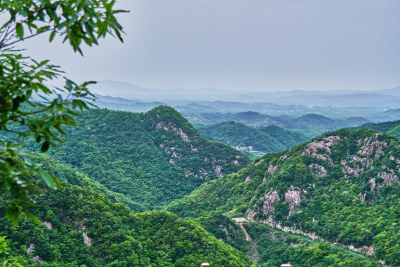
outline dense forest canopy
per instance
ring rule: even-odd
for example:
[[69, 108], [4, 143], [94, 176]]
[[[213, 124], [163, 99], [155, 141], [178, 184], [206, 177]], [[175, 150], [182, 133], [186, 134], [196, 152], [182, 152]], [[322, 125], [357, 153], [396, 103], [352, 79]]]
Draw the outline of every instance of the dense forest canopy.
[[[113, 111], [101, 109], [93, 109], [82, 113], [76, 119], [78, 127], [66, 129], [65, 143], [59, 144], [59, 150], [50, 149], [49, 154], [59, 160], [66, 163], [84, 173], [110, 190], [122, 194], [130, 201], [141, 204], [141, 208], [137, 211], [157, 208], [189, 193], [207, 180], [215, 179], [223, 175], [236, 172], [250, 162], [248, 158], [229, 146], [208, 140], [203, 137], [178, 113], [174, 109], [166, 107], [158, 107], [147, 113], [136, 113]], [[38, 151], [33, 143], [29, 149]], [[139, 207], [135, 203], [135, 210]]]

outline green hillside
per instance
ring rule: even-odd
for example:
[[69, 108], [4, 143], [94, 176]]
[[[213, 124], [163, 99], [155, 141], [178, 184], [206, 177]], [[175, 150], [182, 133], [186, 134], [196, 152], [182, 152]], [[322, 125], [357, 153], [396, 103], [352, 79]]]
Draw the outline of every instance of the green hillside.
[[[396, 138], [366, 130], [356, 132], [342, 131], [281, 152], [269, 154], [249, 165], [247, 158], [234, 149], [220, 143], [209, 141], [203, 137], [173, 108], [159, 107], [145, 114], [111, 111], [98, 109], [85, 112], [77, 119], [79, 127], [68, 129], [65, 143], [60, 145], [60, 151], [49, 151], [49, 156], [30, 154], [30, 160], [43, 163], [44, 168], [55, 174], [65, 185], [65, 190], [47, 191], [36, 199], [38, 207], [29, 209], [41, 220], [41, 227], [23, 219], [18, 229], [14, 229], [4, 218], [0, 221], [0, 236], [5, 236], [12, 255], [23, 264], [34, 264], [34, 260], [40, 260], [43, 266], [71, 265], [102, 266], [197, 266], [204, 260], [216, 266], [251, 266], [250, 258], [263, 266], [274, 266], [290, 261], [295, 266], [378, 266], [375, 256], [389, 265], [397, 265], [397, 228], [393, 226], [398, 210], [398, 201], [395, 195], [398, 168], [396, 160], [399, 155]], [[253, 140], [267, 135], [278, 144], [299, 142], [303, 135], [274, 126], [252, 128], [236, 123], [224, 123], [225, 130], [215, 131], [228, 135], [230, 128], [244, 130], [240, 135], [251, 137], [252, 130], [258, 131]], [[147, 210], [169, 204], [167, 212]], [[2, 202], [0, 210], [4, 214], [5, 210]], [[170, 212], [182, 217], [193, 217], [182, 219]], [[360, 251], [352, 251], [353, 246]]]
[[[172, 108], [162, 106], [145, 113], [135, 113], [97, 109], [89, 110], [76, 119], [78, 126], [66, 129], [67, 135], [63, 138], [66, 142], [59, 145], [59, 150], [50, 150], [49, 155], [78, 169], [111, 191], [125, 195], [123, 202], [127, 204], [134, 210], [138, 209], [136, 204], [132, 206], [131, 202], [138, 203], [142, 206], [139, 210], [147, 210], [159, 207], [184, 196], [206, 181], [221, 177], [226, 174], [237, 172], [249, 163], [249, 159], [238, 151], [226, 145], [216, 142], [212, 142], [203, 137], [177, 112]], [[29, 148], [35, 150], [34, 145]]]
[[387, 265], [396, 266], [400, 265], [400, 229], [398, 225], [400, 210], [399, 184], [400, 156], [400, 140], [385, 134], [366, 129], [356, 131], [340, 130], [285, 151], [268, 154], [237, 173], [205, 184], [189, 196], [172, 203], [168, 209], [185, 217], [207, 217], [214, 211], [245, 218], [249, 221], [259, 222], [275, 228], [322, 240], [375, 256]]
[[318, 240], [314, 240], [306, 236], [276, 229], [270, 226], [257, 222], [247, 220], [243, 218], [230, 218], [239, 215], [236, 213], [228, 213], [224, 214], [212, 211], [208, 216], [203, 216], [198, 219], [204, 227], [218, 238], [223, 240], [227, 243], [241, 250], [251, 257], [253, 261], [257, 262], [258, 266], [279, 266], [284, 263], [291, 262], [292, 266], [380, 266], [374, 257], [365, 255], [340, 246], [330, 244], [326, 242]]
[[254, 127], [250, 127], [240, 123], [232, 122], [224, 122], [216, 124], [196, 127], [200, 133], [209, 138], [226, 144], [242, 150], [246, 152], [250, 150], [249, 154], [258, 152], [263, 154], [283, 150], [303, 142], [309, 140], [307, 137], [300, 133], [283, 129], [277, 126]]
[[386, 122], [376, 123], [371, 123], [365, 124], [357, 128], [358, 129], [373, 129], [378, 131], [385, 132], [398, 138], [400, 138], [400, 121], [390, 121]]
[[[36, 198], [37, 208], [33, 207], [29, 209], [40, 219], [39, 225], [35, 224], [28, 220], [22, 219], [17, 229], [13, 228], [10, 222], [5, 219], [4, 198], [0, 200], [0, 236], [4, 236], [10, 250], [6, 258], [12, 257], [24, 266], [37, 266], [37, 262], [42, 266], [195, 266], [199, 266], [203, 262], [208, 262], [215, 266], [250, 266], [250, 261], [244, 254], [221, 242], [209, 234], [197, 223], [191, 220], [181, 219], [171, 213], [159, 211], [151, 211], [134, 214], [123, 204], [110, 200], [94, 186], [86, 176], [60, 164], [43, 155], [30, 155], [31, 160], [46, 162], [45, 170], [58, 174], [65, 188], [61, 190], [55, 190], [45, 189], [42, 195]], [[86, 179], [86, 187], [71, 184], [85, 183]], [[0, 249], [0, 259], [5, 257]]]

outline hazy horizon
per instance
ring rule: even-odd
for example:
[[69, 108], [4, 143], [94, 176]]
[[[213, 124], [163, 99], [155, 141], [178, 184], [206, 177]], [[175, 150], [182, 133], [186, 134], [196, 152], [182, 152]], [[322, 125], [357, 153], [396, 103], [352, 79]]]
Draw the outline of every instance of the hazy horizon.
[[100, 47], [84, 48], [84, 57], [74, 53], [67, 45], [62, 45], [60, 40], [47, 44], [48, 37], [34, 38], [23, 43], [29, 54], [38, 59], [51, 59], [54, 64], [61, 65], [69, 77], [77, 81], [92, 80], [102, 81], [107, 80], [121, 81], [148, 88], [162, 89], [173, 88], [214, 88], [245, 93], [302, 90], [310, 91], [345, 90], [372, 90], [393, 88], [400, 85], [400, 22], [400, 0], [335, 0], [331, 1], [303, 0], [262, 1], [226, 0], [213, 1], [173, 0], [169, 1], [155, 0], [119, 0], [118, 7], [132, 11], [118, 16], [127, 34], [123, 45], [114, 39], [100, 40]]
[[[256, 90], [257, 89], [244, 91], [238, 90], [231, 90], [228, 88], [206, 87], [152, 87], [148, 87], [128, 81], [120, 80], [106, 79], [104, 80], [96, 80], [97, 84], [99, 84], [107, 82], [120, 83], [151, 90], [164, 91], [182, 89], [191, 89], [195, 90], [208, 89], [215, 89], [218, 91], [229, 93], [229, 92], [234, 93], [278, 93], [293, 92], [297, 91], [302, 92], [319, 92], [323, 93], [330, 92], [335, 92], [335, 91], [339, 92], [343, 91], [344, 92], [348, 91], [361, 92], [375, 92], [381, 90], [400, 88], [400, 83], [392, 87], [386, 88], [380, 88], [358, 89], [348, 89], [350, 90], [342, 89], [333, 89], [323, 90], [301, 89], [295, 89], [273, 90], [268, 91]], [[96, 85], [92, 85], [93, 87], [98, 86]]]

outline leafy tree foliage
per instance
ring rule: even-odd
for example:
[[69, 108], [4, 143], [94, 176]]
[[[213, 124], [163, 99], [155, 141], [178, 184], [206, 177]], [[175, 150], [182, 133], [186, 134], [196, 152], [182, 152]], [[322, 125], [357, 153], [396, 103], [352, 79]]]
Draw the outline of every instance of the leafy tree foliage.
[[108, 35], [115, 35], [121, 40], [122, 27], [115, 18], [116, 13], [124, 12], [114, 8], [115, 1], [106, 0], [96, 1], [90, 1], [70, 0], [66, 1], [48, 0], [16, 0], [10, 1], [2, 0], [0, 4], [0, 12], [4, 22], [0, 27], [0, 131], [12, 133], [19, 136], [19, 142], [5, 142], [1, 139], [0, 156], [0, 191], [10, 200], [8, 204], [7, 218], [17, 223], [22, 212], [33, 219], [33, 215], [23, 208], [32, 205], [31, 194], [37, 194], [39, 189], [30, 181], [30, 177], [36, 174], [40, 175], [48, 186], [55, 188], [59, 185], [57, 179], [52, 175], [42, 170], [39, 165], [31, 165], [17, 149], [27, 137], [42, 145], [40, 149], [44, 152], [61, 140], [58, 135], [65, 135], [63, 126], [75, 126], [75, 121], [73, 117], [75, 109], [82, 110], [88, 108], [88, 103], [93, 97], [87, 86], [94, 82], [86, 82], [80, 85], [66, 78], [65, 86], [61, 88], [52, 88], [47, 82], [62, 77], [63, 73], [60, 68], [45, 61], [38, 62], [25, 55], [24, 51], [18, 50], [16, 45], [25, 40], [39, 35], [48, 34], [50, 43], [57, 36], [62, 37], [64, 42], [68, 41], [72, 48], [82, 54], [82, 42], [90, 46], [98, 43], [99, 39]]

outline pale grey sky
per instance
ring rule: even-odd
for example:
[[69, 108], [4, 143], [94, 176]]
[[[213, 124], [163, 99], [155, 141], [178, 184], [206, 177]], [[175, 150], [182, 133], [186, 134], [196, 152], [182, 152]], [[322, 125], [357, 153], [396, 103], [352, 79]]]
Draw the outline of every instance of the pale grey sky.
[[126, 31], [125, 43], [121, 44], [115, 39], [102, 40], [99, 47], [84, 48], [85, 57], [73, 53], [71, 48], [56, 41], [49, 45], [46, 38], [25, 41], [24, 45], [33, 57], [40, 59], [48, 58], [68, 72], [69, 77], [78, 81], [107, 79], [123, 81], [149, 88], [198, 88], [211, 87], [245, 92], [252, 91], [355, 89], [365, 90], [396, 87], [400, 82], [400, 0], [118, 0], [119, 7], [132, 11], [119, 17]]

